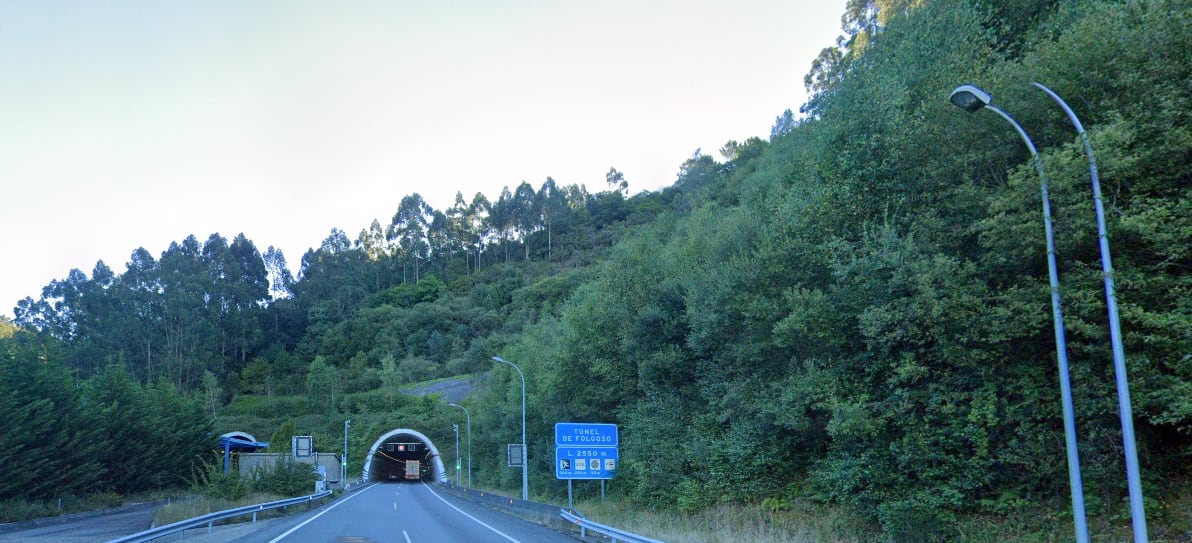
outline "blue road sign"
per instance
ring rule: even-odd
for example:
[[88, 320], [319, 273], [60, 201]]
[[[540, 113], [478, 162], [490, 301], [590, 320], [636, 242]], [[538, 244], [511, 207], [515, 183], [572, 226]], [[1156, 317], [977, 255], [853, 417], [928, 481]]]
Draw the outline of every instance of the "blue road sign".
[[618, 430], [616, 424], [598, 423], [555, 423], [556, 446], [561, 447], [567, 446], [590, 447], [596, 446], [611, 447], [618, 447]]
[[556, 445], [556, 479], [610, 479], [615, 475], [618, 461], [618, 429], [615, 424], [599, 423], [555, 423]]
[[556, 479], [611, 479], [615, 474], [618, 462], [618, 449], [614, 447], [556, 447]]

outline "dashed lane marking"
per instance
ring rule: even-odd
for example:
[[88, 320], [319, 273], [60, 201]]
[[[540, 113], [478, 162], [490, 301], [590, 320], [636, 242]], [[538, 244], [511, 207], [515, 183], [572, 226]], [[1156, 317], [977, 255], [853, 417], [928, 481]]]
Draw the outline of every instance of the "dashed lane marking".
[[324, 510], [273, 539], [268, 543], [277, 543], [299, 529], [310, 523], [339, 506], [347, 501], [365, 493], [364, 491], [359, 491], [354, 494], [337, 502]]

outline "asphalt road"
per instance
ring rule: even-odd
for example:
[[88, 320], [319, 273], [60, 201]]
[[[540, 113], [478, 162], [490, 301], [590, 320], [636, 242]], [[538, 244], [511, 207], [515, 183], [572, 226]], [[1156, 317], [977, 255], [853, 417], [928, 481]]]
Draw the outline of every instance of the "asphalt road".
[[506, 543], [574, 543], [575, 539], [549, 528], [521, 520], [483, 506], [445, 494], [424, 483], [384, 483], [360, 490], [325, 506], [303, 514], [276, 520], [250, 534], [229, 541], [237, 543], [447, 543], [455, 542], [468, 543], [495, 542]]
[[26, 543], [87, 543], [104, 542], [148, 529], [152, 526], [154, 512], [158, 504], [144, 504], [115, 510], [47, 519], [35, 522], [18, 523], [0, 528], [0, 542], [15, 541]]

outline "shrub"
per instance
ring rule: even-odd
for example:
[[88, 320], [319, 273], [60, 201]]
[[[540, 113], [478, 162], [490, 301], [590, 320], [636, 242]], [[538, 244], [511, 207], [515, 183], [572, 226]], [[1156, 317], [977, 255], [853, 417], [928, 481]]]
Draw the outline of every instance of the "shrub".
[[312, 493], [317, 476], [314, 465], [295, 461], [287, 456], [281, 456], [271, 467], [255, 469], [252, 475], [252, 490], [256, 492], [292, 497], [300, 496]]
[[197, 492], [210, 499], [217, 500], [227, 500], [232, 501], [240, 499], [247, 495], [249, 488], [238, 472], [234, 471], [226, 473], [223, 471], [221, 461], [209, 461], [204, 463], [196, 469], [190, 483], [191, 487]]
[[952, 513], [914, 499], [904, 499], [883, 504], [878, 507], [878, 519], [881, 524], [885, 540], [891, 543], [922, 543], [937, 542], [941, 543], [953, 540], [956, 518]]

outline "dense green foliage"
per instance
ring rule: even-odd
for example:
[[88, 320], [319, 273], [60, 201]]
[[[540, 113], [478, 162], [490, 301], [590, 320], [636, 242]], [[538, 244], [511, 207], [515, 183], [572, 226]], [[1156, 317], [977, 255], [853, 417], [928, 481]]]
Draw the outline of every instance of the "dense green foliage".
[[[779, 128], [773, 141], [730, 147], [723, 164], [700, 156], [686, 164], [676, 187], [698, 190], [693, 207], [659, 219], [619, 244], [564, 307], [557, 323], [532, 328], [505, 357], [527, 362], [539, 403], [537, 432], [547, 435], [554, 420], [605, 420], [621, 422], [625, 463], [617, 484], [635, 498], [658, 506], [694, 507], [791, 493], [852, 505], [879, 523], [894, 540], [948, 539], [956, 512], [1004, 513], [1030, 503], [1062, 505], [1068, 493], [1039, 201], [1039, 181], [1012, 129], [991, 113], [968, 115], [947, 103], [947, 93], [959, 83], [977, 82], [1023, 122], [1043, 150], [1051, 182], [1086, 488], [1093, 516], [1123, 517], [1124, 469], [1087, 163], [1065, 116], [1028, 81], [1042, 80], [1078, 107], [1098, 155], [1107, 203], [1139, 441], [1152, 506], [1180, 489], [1163, 483], [1188, 476], [1192, 331], [1189, 124], [1192, 41], [1188, 2], [1148, 2], [1065, 2], [1016, 7], [975, 2], [918, 2], [871, 29], [863, 50], [840, 55], [796, 126]], [[1014, 45], [1005, 43], [1006, 28], [1028, 22]], [[545, 439], [534, 457], [553, 458]], [[1152, 520], [1165, 521], [1163, 507], [1151, 507]]]
[[[492, 354], [517, 362], [526, 375], [533, 491], [565, 492], [551, 474], [553, 423], [572, 420], [619, 423], [622, 465], [611, 489], [640, 504], [696, 510], [724, 501], [782, 503], [813, 499], [845, 506], [876, 523], [890, 541], [948, 540], [957, 514], [1011, 515], [1032, 506], [1064, 534], [1068, 491], [1038, 177], [1017, 134], [992, 112], [966, 113], [948, 104], [947, 94], [960, 83], [979, 84], [1024, 125], [1040, 149], [1049, 178], [1089, 513], [1112, 527], [1124, 523], [1124, 471], [1096, 225], [1085, 157], [1067, 117], [1029, 82], [1040, 81], [1064, 96], [1080, 116], [1098, 153], [1150, 520], [1163, 525], [1185, 523], [1166, 508], [1192, 467], [1192, 142], [1192, 5], [1186, 0], [951, 1], [852, 0], [845, 15], [845, 35], [818, 58], [806, 80], [813, 95], [800, 115], [780, 114], [769, 140], [728, 141], [719, 160], [697, 151], [666, 190], [629, 197], [623, 175], [610, 169], [607, 192], [524, 183], [491, 202], [483, 194], [439, 213], [414, 194], [402, 200], [387, 228], [376, 220], [353, 241], [338, 229], [305, 256], [296, 281], [272, 247], [262, 257], [248, 238], [186, 238], [155, 259], [139, 249], [119, 276], [99, 262], [90, 277], [76, 270], [16, 307], [16, 324], [33, 332], [4, 339], [3, 422], [41, 429], [51, 403], [57, 428], [106, 428], [95, 440], [125, 440], [136, 434], [181, 447], [136, 413], [218, 415], [219, 431], [246, 430], [288, 446], [287, 434], [310, 433], [322, 444], [342, 440], [342, 419], [353, 419], [348, 458], [357, 463], [375, 438], [396, 426], [420, 428], [442, 445], [458, 413], [431, 399], [410, 399], [395, 392], [403, 383], [490, 370]], [[493, 367], [484, 392], [471, 400], [475, 477], [480, 484], [517, 488], [521, 476], [504, 465], [504, 444], [518, 442], [521, 383], [510, 367]], [[14, 447], [0, 447], [12, 461], [51, 462], [73, 490], [167, 484], [144, 473], [108, 473], [104, 446], [66, 430], [16, 433]], [[201, 427], [188, 418], [167, 423], [171, 429]], [[35, 461], [25, 450], [58, 451]]]
[[123, 366], [110, 365], [88, 381], [77, 381], [57, 360], [62, 356], [56, 343], [43, 341], [27, 333], [20, 332], [0, 342], [0, 461], [12, 472], [0, 484], [0, 496], [33, 500], [48, 499], [103, 491], [121, 493], [181, 485], [201, 455], [210, 449], [211, 422], [199, 403], [165, 382], [144, 386], [132, 380]]

